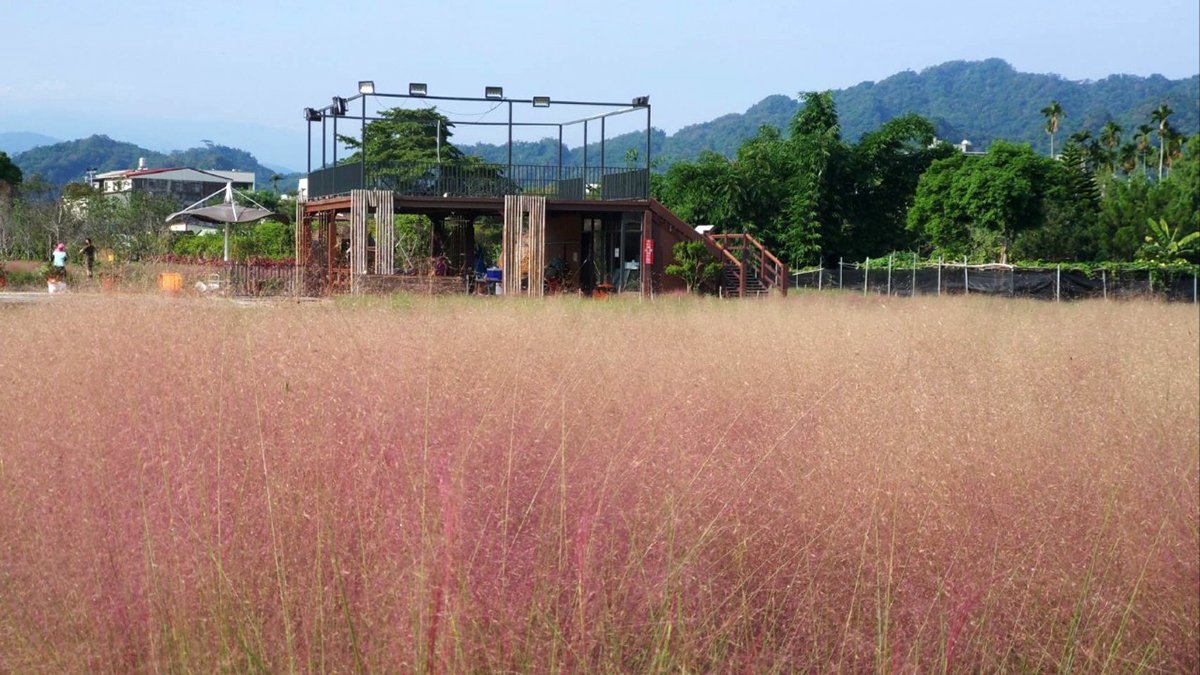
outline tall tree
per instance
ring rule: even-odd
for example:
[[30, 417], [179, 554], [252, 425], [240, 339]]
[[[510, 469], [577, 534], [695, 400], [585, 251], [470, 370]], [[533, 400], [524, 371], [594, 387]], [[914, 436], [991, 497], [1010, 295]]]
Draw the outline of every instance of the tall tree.
[[1150, 125], [1142, 124], [1137, 127], [1135, 132], [1134, 139], [1141, 162], [1143, 175], [1146, 171], [1146, 155], [1150, 145], [1150, 139], [1154, 129]]
[[1100, 143], [1105, 149], [1109, 167], [1111, 171], [1115, 172], [1118, 158], [1117, 149], [1120, 145], [1122, 128], [1113, 121], [1109, 120], [1105, 125], [1100, 133], [1099, 139]]
[[1050, 156], [1054, 158], [1054, 143], [1055, 135], [1059, 130], [1061, 121], [1066, 115], [1061, 105], [1057, 100], [1053, 100], [1049, 106], [1045, 107], [1040, 111], [1045, 118], [1045, 131], [1050, 135]]
[[[515, 189], [511, 181], [502, 175], [500, 167], [486, 163], [478, 157], [466, 155], [451, 142], [453, 123], [433, 107], [420, 109], [387, 108], [379, 113], [380, 118], [367, 123], [365, 131], [366, 171], [368, 178], [401, 189], [430, 194], [452, 193], [461, 195], [507, 193]], [[338, 139], [354, 151], [344, 162], [356, 162], [362, 157], [364, 143], [359, 139], [339, 134]]]
[[842, 200], [849, 197], [838, 183], [846, 163], [847, 149], [840, 136], [840, 128], [832, 91], [803, 93], [804, 106], [794, 115], [789, 125], [788, 152], [795, 163], [789, 183], [790, 196], [785, 209], [788, 226], [783, 236], [782, 249], [788, 263], [795, 266], [816, 261], [822, 250], [834, 242], [843, 220]]
[[1158, 172], [1158, 178], [1161, 180], [1163, 176], [1163, 172], [1166, 148], [1166, 137], [1168, 125], [1168, 119], [1174, 112], [1167, 104], [1163, 103], [1151, 113], [1151, 120], [1158, 125], [1160, 153]]
[[0, 184], [4, 184], [10, 187], [14, 187], [18, 185], [22, 182], [22, 170], [14, 163], [13, 163], [5, 152], [0, 151]]
[[1027, 146], [996, 142], [984, 156], [968, 156], [960, 154], [934, 162], [920, 179], [912, 208], [908, 211], [908, 228], [926, 238], [936, 251], [953, 256], [969, 255], [977, 260], [1005, 260], [1015, 235], [1022, 231], [1039, 227], [1044, 221], [1044, 197], [1055, 162], [1038, 156]]

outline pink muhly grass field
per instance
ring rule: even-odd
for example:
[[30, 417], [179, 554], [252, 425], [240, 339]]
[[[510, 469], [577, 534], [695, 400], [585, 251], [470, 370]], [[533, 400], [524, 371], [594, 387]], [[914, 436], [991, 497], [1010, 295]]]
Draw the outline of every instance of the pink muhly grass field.
[[803, 296], [783, 301], [541, 302], [401, 299], [245, 306], [200, 299], [79, 296], [0, 311], [0, 671], [237, 671], [534, 672], [1053, 671], [1197, 671], [1200, 634], [1200, 345], [1196, 307], [1145, 302], [1060, 304], [967, 298], [896, 300]]

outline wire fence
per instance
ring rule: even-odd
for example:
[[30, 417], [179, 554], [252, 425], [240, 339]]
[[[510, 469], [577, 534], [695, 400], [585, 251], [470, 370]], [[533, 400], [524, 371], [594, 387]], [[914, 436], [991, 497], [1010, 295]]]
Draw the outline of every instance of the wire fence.
[[1200, 299], [1197, 266], [1186, 267], [1129, 269], [1098, 269], [1086, 271], [1058, 266], [1051, 268], [1028, 268], [994, 264], [982, 265], [942, 262], [912, 264], [902, 267], [888, 263], [885, 267], [869, 259], [864, 263], [839, 262], [837, 267], [802, 270], [792, 273], [791, 287], [819, 290], [836, 290], [893, 296], [977, 294], [1061, 301], [1088, 299], [1159, 298], [1171, 301], [1197, 303]]

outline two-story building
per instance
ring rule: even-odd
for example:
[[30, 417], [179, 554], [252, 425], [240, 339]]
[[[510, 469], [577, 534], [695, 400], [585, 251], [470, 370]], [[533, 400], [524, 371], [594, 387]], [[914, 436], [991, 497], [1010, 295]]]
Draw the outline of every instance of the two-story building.
[[111, 171], [94, 175], [91, 186], [103, 195], [128, 199], [129, 195], [135, 192], [172, 199], [182, 205], [194, 203], [224, 188], [228, 182], [232, 182], [234, 189], [248, 191], [255, 190], [255, 177], [253, 172], [225, 170], [202, 170], [188, 167], [166, 168], [147, 168], [139, 161], [139, 169]]

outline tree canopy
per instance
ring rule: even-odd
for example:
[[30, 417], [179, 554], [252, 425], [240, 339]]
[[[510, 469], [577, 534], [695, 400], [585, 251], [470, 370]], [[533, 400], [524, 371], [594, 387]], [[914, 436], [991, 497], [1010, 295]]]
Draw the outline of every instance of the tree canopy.
[[4, 183], [10, 187], [15, 187], [21, 183], [23, 175], [21, 169], [14, 163], [11, 160], [5, 152], [0, 151], [0, 183]]

